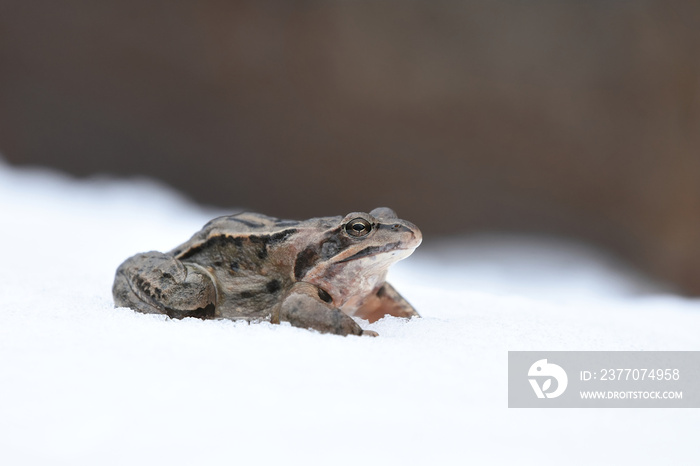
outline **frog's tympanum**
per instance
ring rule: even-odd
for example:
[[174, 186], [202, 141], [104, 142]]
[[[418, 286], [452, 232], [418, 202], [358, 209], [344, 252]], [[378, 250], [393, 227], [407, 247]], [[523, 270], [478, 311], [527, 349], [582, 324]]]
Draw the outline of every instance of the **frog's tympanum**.
[[399, 219], [390, 208], [377, 208], [369, 213], [353, 212], [344, 217], [328, 217], [299, 221], [282, 220], [255, 213], [245, 213], [213, 219], [188, 241], [168, 253], [152, 252], [138, 254], [126, 260], [117, 270], [113, 290], [115, 304], [142, 312], [165, 314], [174, 318], [193, 317], [256, 321], [288, 322], [292, 325], [340, 335], [377, 335], [370, 330], [363, 331], [352, 316], [373, 322], [387, 315], [410, 318], [419, 315], [385, 280], [389, 266], [410, 255], [423, 239], [420, 230], [412, 223]]

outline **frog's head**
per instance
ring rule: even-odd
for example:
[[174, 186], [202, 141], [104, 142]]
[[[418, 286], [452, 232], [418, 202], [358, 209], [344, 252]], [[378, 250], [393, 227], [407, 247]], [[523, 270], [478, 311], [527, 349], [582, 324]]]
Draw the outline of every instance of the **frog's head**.
[[373, 209], [370, 213], [354, 212], [346, 215], [341, 222], [337, 235], [341, 241], [347, 245], [345, 249], [334, 256], [334, 262], [341, 263], [369, 258], [374, 261], [392, 259], [391, 264], [410, 255], [420, 244], [422, 240], [422, 235], [419, 229], [413, 224], [407, 221], [399, 219], [394, 211], [385, 207]]
[[396, 262], [409, 256], [422, 242], [422, 234], [414, 224], [398, 218], [394, 211], [388, 208], [376, 208], [369, 213], [359, 212], [352, 212], [327, 229], [302, 251], [296, 256], [295, 275], [297, 279], [315, 284], [328, 292], [336, 305], [341, 306], [353, 295], [368, 293], [382, 284], [388, 268]]

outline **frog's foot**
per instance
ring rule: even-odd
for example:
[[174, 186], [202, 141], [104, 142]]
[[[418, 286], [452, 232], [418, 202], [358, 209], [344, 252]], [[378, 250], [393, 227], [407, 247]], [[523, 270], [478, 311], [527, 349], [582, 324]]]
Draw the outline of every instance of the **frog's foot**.
[[117, 270], [113, 290], [115, 305], [119, 307], [128, 307], [144, 313], [166, 314], [171, 317], [178, 318], [191, 317], [208, 318], [215, 317], [216, 297], [216, 288], [210, 275], [203, 269], [196, 265], [182, 263], [169, 255], [158, 252], [150, 252], [136, 255], [126, 260]]
[[278, 315], [273, 318], [273, 322], [285, 321], [296, 327], [313, 329], [323, 333], [331, 333], [339, 335], [367, 335], [376, 336], [376, 332], [370, 331], [363, 331], [359, 325], [350, 317], [337, 308], [333, 307], [327, 300], [327, 294], [314, 285], [298, 281], [292, 288], [279, 307]]
[[384, 283], [373, 296], [366, 300], [364, 304], [353, 314], [370, 322], [374, 322], [387, 315], [407, 318], [416, 317], [420, 317], [416, 310], [388, 283]]

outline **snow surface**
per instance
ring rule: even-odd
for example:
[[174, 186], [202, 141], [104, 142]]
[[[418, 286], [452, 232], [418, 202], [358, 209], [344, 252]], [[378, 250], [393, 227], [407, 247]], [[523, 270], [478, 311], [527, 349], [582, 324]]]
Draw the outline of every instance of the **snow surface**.
[[113, 308], [111, 289], [114, 270], [122, 260], [140, 250], [168, 250], [186, 239], [219, 212], [194, 205], [170, 189], [147, 180], [74, 179], [44, 170], [12, 168], [0, 162], [0, 243], [3, 247], [0, 275], [0, 464], [92, 465], [149, 464], [700, 464], [697, 430], [700, 413], [692, 409], [507, 409], [507, 350], [699, 350], [700, 302], [662, 293], [592, 249], [580, 245], [537, 238], [481, 237], [424, 244], [412, 257], [394, 267], [389, 279], [424, 316], [408, 322], [388, 317], [368, 327], [380, 332], [378, 338], [323, 335], [290, 326], [190, 319], [175, 320]]

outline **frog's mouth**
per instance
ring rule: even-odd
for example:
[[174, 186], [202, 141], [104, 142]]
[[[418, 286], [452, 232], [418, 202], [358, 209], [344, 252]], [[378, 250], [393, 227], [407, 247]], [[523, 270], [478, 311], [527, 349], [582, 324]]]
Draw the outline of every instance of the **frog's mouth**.
[[416, 247], [404, 248], [399, 247], [400, 241], [379, 246], [369, 246], [348, 257], [338, 261], [339, 264], [373, 256], [377, 256], [381, 254], [403, 251], [401, 252], [408, 252], [407, 257]]

